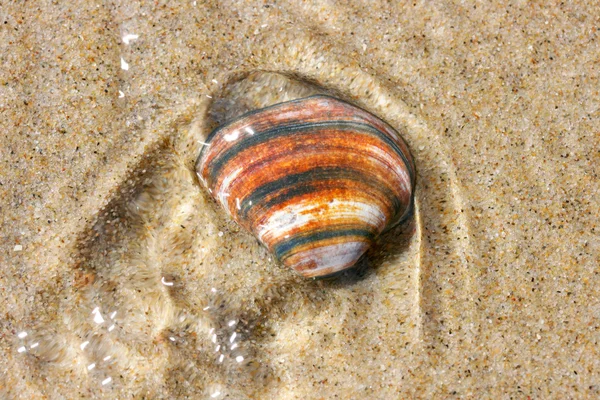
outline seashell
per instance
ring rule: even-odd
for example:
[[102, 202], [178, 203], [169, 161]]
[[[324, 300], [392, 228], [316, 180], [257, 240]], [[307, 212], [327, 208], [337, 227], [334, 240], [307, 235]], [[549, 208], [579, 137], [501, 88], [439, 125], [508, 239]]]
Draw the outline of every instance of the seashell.
[[415, 168], [408, 147], [398, 133], [385, 122], [360, 108], [327, 95], [317, 95], [274, 105], [247, 113], [215, 129], [209, 136], [196, 162], [196, 171], [203, 184], [235, 221], [253, 234], [284, 264], [306, 277], [323, 277], [353, 266], [368, 249], [379, 234], [399, 223], [411, 213], [415, 180]]

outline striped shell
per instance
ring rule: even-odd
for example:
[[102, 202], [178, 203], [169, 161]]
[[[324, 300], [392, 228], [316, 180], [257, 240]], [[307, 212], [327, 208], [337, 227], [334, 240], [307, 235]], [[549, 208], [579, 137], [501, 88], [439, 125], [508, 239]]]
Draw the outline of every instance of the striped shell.
[[239, 224], [251, 232], [284, 264], [306, 277], [326, 276], [354, 265], [380, 233], [398, 223], [409, 214], [413, 196], [415, 168], [407, 146], [397, 132], [377, 117], [355, 106], [325, 95], [318, 95], [274, 105], [248, 113], [219, 127], [211, 133], [202, 149], [196, 165], [197, 174], [212, 195]]

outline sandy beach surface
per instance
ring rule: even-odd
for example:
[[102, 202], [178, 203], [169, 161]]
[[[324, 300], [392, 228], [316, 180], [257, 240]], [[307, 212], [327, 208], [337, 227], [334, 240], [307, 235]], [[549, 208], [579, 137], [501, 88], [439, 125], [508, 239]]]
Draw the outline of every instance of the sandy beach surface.
[[[146, 1], [57, 1], [0, 2], [0, 399], [205, 399], [370, 399], [439, 398], [555, 399], [600, 397], [600, 32], [599, 2], [454, 1]], [[227, 114], [222, 108], [242, 95], [252, 99], [283, 99], [317, 86], [378, 115], [400, 132], [410, 146], [418, 170], [414, 220], [384, 236], [369, 254], [368, 269], [333, 280], [305, 280], [278, 264], [269, 253], [225, 215], [199, 183], [193, 165], [208, 131]]]

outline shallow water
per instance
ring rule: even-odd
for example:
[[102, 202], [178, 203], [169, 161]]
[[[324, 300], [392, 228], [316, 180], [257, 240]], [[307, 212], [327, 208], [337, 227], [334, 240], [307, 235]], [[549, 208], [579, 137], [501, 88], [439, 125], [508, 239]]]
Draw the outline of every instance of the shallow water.
[[[370, 253], [368, 264], [326, 280], [314, 281], [303, 279], [281, 266], [249, 235], [228, 218], [198, 182], [191, 153], [180, 149], [199, 148], [209, 129], [218, 123], [253, 109], [319, 92], [315, 86], [270, 73], [255, 73], [243, 79], [234, 81], [215, 97], [205, 114], [200, 115], [151, 154], [145, 162], [133, 170], [131, 176], [89, 229], [79, 235], [71, 285], [65, 287], [56, 303], [56, 315], [42, 322], [36, 318], [18, 335], [20, 352], [43, 377], [69, 372], [88, 382], [91, 393], [103, 396], [123, 396], [127, 394], [156, 397], [167, 387], [168, 396], [204, 396], [212, 398], [274, 397], [281, 389], [281, 377], [295, 370], [299, 373], [316, 358], [330, 353], [331, 342], [337, 352], [351, 351], [354, 346], [368, 346], [372, 339], [358, 334], [372, 318], [357, 315], [356, 306], [363, 303], [381, 308], [390, 294], [407, 300], [391, 308], [400, 322], [395, 334], [403, 337], [404, 347], [409, 349], [417, 338], [411, 328], [417, 325], [418, 295], [415, 290], [418, 277], [420, 232], [416, 218], [386, 234]], [[156, 381], [148, 378], [159, 371], [163, 380]], [[382, 285], [382, 280], [391, 274], [395, 281]]]
[[[12, 4], [1, 7], [4, 20], [0, 104], [7, 134], [0, 147], [9, 173], [0, 174], [3, 308], [0, 398], [339, 398], [524, 397], [597, 397], [598, 365], [598, 187], [598, 46], [595, 8], [586, 4], [540, 7], [527, 5], [420, 3], [391, 6], [383, 3], [347, 4], [284, 2], [268, 5], [231, 2], [170, 4], [115, 1], [99, 4]], [[203, 140], [214, 126], [236, 114], [277, 101], [319, 92], [320, 88], [367, 109], [390, 123], [408, 141], [417, 165], [418, 183], [413, 221], [383, 237], [369, 255], [369, 265], [333, 280], [307, 281], [280, 266], [251, 236], [229, 221], [198, 184], [193, 166]]]

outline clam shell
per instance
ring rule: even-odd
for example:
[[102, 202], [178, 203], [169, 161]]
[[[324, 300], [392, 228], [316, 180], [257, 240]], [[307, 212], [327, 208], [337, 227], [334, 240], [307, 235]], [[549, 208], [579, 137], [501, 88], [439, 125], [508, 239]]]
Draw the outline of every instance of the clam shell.
[[380, 233], [398, 223], [409, 214], [412, 203], [415, 178], [415, 169], [408, 147], [398, 133], [382, 120], [353, 105], [329, 96], [317, 95], [274, 105], [248, 113], [219, 127], [210, 134], [196, 164], [197, 175], [213, 196], [235, 221], [252, 233], [285, 265], [307, 277], [325, 276], [353, 266], [366, 251]]

